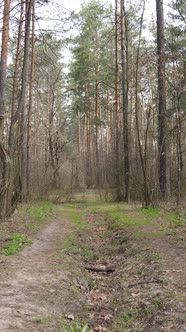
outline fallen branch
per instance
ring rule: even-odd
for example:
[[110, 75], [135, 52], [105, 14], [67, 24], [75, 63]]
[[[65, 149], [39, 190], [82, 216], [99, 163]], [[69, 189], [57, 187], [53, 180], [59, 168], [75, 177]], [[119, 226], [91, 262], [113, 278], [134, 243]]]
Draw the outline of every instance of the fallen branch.
[[106, 266], [101, 265], [97, 266], [85, 266], [84, 268], [87, 270], [97, 272], [105, 272], [110, 273], [108, 272], [113, 272], [116, 270], [111, 266]]

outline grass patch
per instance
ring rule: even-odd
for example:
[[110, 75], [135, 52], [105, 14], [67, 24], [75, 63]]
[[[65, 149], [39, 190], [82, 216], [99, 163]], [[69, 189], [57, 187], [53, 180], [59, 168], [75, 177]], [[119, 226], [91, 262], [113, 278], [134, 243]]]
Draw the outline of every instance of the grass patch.
[[143, 225], [151, 225], [152, 223], [152, 221], [148, 219], [143, 217], [144, 216], [138, 213], [137, 213], [130, 216], [130, 213], [128, 216], [124, 215], [124, 213], [119, 211], [119, 212], [110, 213], [108, 214], [107, 212], [108, 219], [110, 219], [114, 221], [115, 223], [111, 226], [115, 229], [122, 227], [133, 227]]
[[74, 210], [70, 210], [72, 211], [68, 211], [68, 214], [73, 224], [77, 225], [81, 228], [84, 228], [86, 226], [84, 222], [82, 217], [82, 213], [79, 212]]
[[75, 249], [76, 243], [76, 238], [74, 234], [70, 235], [64, 242], [63, 245], [63, 249], [67, 251], [73, 251], [74, 247]]
[[93, 332], [93, 331], [89, 329], [87, 324], [83, 326], [79, 325], [79, 323], [75, 323], [75, 324], [67, 329], [63, 330], [65, 332]]
[[157, 238], [161, 237], [165, 234], [163, 230], [159, 229], [160, 230], [154, 230], [149, 232], [143, 231], [136, 231], [133, 236], [134, 236], [135, 239], [151, 238]]
[[157, 208], [147, 207], [146, 208], [142, 208], [141, 210], [144, 215], [151, 218], [158, 217], [160, 213], [160, 209]]
[[93, 259], [94, 255], [94, 251], [87, 245], [78, 237], [77, 232], [75, 236], [75, 234], [70, 235], [64, 242], [63, 245], [63, 250], [70, 252], [74, 254], [79, 254], [84, 257], [89, 259]]
[[35, 206], [31, 206], [27, 208], [27, 212], [30, 216], [33, 219], [38, 221], [42, 221], [44, 220], [55, 211], [54, 210], [55, 205], [53, 203], [45, 201], [46, 202], [41, 202]]
[[101, 211], [109, 214], [113, 212], [127, 212], [127, 208], [128, 208], [126, 204], [120, 203], [115, 204], [114, 202], [114, 204], [108, 203], [103, 203], [105, 204], [101, 206], [101, 209], [99, 206], [99, 210]]
[[176, 235], [176, 231], [173, 229], [168, 229], [164, 230], [164, 235], [171, 236], [175, 236]]
[[45, 201], [41, 201], [43, 202], [36, 203], [32, 205], [23, 206], [20, 211], [23, 215], [36, 221], [43, 221], [46, 219], [56, 211], [56, 205], [51, 202]]
[[167, 219], [168, 217], [168, 221], [169, 221], [171, 226], [174, 227], [184, 226], [186, 223], [186, 218], [181, 217], [179, 213], [180, 212], [170, 211], [172, 212], [168, 212], [166, 215]]
[[42, 317], [38, 316], [39, 317], [35, 317], [33, 320], [33, 322], [39, 324], [39, 325], [43, 325], [43, 326], [47, 327], [51, 321], [51, 317], [50, 316], [46, 316]]
[[69, 203], [65, 203], [66, 208], [67, 206], [71, 208], [93, 208], [98, 207], [98, 209], [101, 205], [101, 207], [105, 205], [106, 203], [105, 202], [100, 200], [101, 201], [97, 201], [83, 202], [79, 202]]
[[3, 253], [5, 256], [12, 255], [24, 249], [25, 246], [32, 243], [32, 241], [27, 238], [24, 234], [18, 233], [13, 233], [10, 239], [7, 243], [3, 245]]
[[70, 219], [72, 223], [78, 227], [80, 229], [86, 229], [87, 227], [87, 225], [84, 220], [84, 212], [80, 210], [80, 211], [76, 209], [75, 208], [74, 206], [69, 204], [65, 204], [64, 207], [61, 208], [60, 211], [63, 215], [65, 215]]
[[149, 214], [145, 215], [142, 211], [143, 210], [136, 209], [132, 209], [124, 203], [120, 204], [121, 203], [113, 204], [108, 204], [107, 202], [107, 204], [103, 206], [94, 212], [97, 212], [99, 211], [105, 214], [105, 220], [112, 221], [115, 223], [111, 223], [109, 227], [110, 228], [114, 230], [124, 227], [134, 227], [144, 225], [150, 225], [153, 223], [151, 219], [149, 219]]
[[126, 329], [130, 328], [130, 332], [132, 327], [132, 331], [136, 332], [138, 331], [140, 332], [141, 330], [136, 321], [138, 317], [138, 310], [135, 308], [131, 308], [131, 309], [125, 312], [121, 313], [119, 317], [118, 317], [120, 325], [122, 325], [123, 328], [125, 328], [125, 331], [129, 331]]
[[162, 261], [162, 257], [160, 253], [156, 252], [152, 254], [152, 259], [153, 261], [158, 263], [158, 262]]
[[34, 221], [36, 222], [29, 222], [25, 224], [25, 228], [26, 230], [30, 230], [34, 231], [34, 232], [39, 230], [41, 227], [41, 223]]

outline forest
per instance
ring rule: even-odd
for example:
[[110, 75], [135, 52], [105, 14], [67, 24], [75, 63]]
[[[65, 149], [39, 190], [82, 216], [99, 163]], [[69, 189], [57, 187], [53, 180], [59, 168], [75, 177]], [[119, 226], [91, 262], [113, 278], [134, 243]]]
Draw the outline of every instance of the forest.
[[[165, 254], [167, 264], [163, 268], [180, 281], [182, 289], [182, 277], [175, 273], [184, 269], [181, 262], [183, 257], [186, 185], [186, 61], [185, 49], [186, 7], [184, 0], [174, 0], [164, 3], [160, 0], [116, 0], [112, 1], [92, 0], [84, 1], [79, 11], [73, 11], [63, 6], [63, 1], [45, 0], [0, 0], [0, 31], [1, 49], [0, 68], [0, 262], [6, 263], [1, 257], [3, 253], [8, 256], [24, 249], [22, 256], [15, 256], [15, 261], [10, 261], [9, 271], [14, 273], [14, 263], [22, 266], [19, 278], [24, 282], [24, 265], [27, 272], [25, 279], [33, 273], [31, 268], [47, 258], [42, 252], [53, 249], [52, 243], [64, 240], [63, 258], [67, 265], [72, 264], [76, 267], [76, 260], [85, 267], [85, 280], [79, 287], [83, 293], [86, 283], [91, 283], [87, 302], [94, 307], [92, 315], [81, 315], [84, 299], [72, 288], [70, 297], [80, 304], [74, 309], [71, 302], [63, 304], [68, 309], [63, 322], [49, 317], [48, 311], [39, 313], [32, 326], [18, 319], [7, 325], [8, 321], [0, 319], [0, 332], [16, 331], [111, 332], [137, 332], [184, 331], [182, 298], [175, 300], [179, 319], [174, 321], [166, 306], [175, 286], [170, 280], [165, 278], [170, 285], [166, 299], [162, 290], [134, 289], [128, 304], [123, 307], [126, 300], [119, 295], [105, 311], [96, 301], [112, 301], [107, 298], [117, 283], [116, 294], [138, 285], [164, 282], [157, 278], [161, 259]], [[41, 257], [35, 255], [41, 246], [28, 239], [42, 230]], [[24, 257], [24, 251], [29, 258], [28, 246], [33, 247], [31, 254], [35, 257], [30, 268]], [[167, 320], [159, 322], [154, 318], [157, 312], [167, 314]], [[146, 291], [151, 295], [139, 300], [136, 308], [133, 303]], [[127, 270], [130, 285], [120, 282]], [[33, 283], [42, 292], [41, 286], [34, 276]], [[74, 318], [73, 310], [80, 312], [78, 321]], [[22, 292], [19, 285], [15, 286], [14, 291]], [[56, 267], [59, 263], [59, 255], [55, 257]], [[126, 311], [122, 318], [119, 307]], [[156, 10], [152, 13], [148, 8], [152, 5]], [[53, 308], [61, 313], [60, 305]], [[171, 255], [174, 262], [171, 273]], [[100, 309], [103, 318], [98, 319]], [[81, 274], [78, 265], [76, 274]], [[149, 272], [155, 277], [152, 282]], [[158, 246], [163, 253], [156, 252]], [[50, 289], [57, 287], [54, 282]], [[0, 314], [4, 312], [0, 304]], [[15, 302], [19, 301], [14, 293]], [[60, 240], [58, 235], [64, 233]], [[57, 275], [56, 282], [61, 280]], [[106, 282], [107, 290], [103, 289]]]
[[0, 151], [1, 167], [1, 215], [5, 216], [13, 211], [17, 202], [27, 200], [31, 197], [40, 197], [47, 191], [59, 189], [66, 193], [75, 190], [94, 188], [99, 189], [109, 199], [117, 201], [139, 201], [146, 206], [156, 206], [161, 201], [172, 201], [180, 204], [185, 195], [186, 187], [185, 158], [185, 67], [185, 6], [182, 0], [171, 3], [169, 17], [164, 25], [163, 8], [161, 2], [157, 4], [157, 30], [155, 17], [144, 20], [145, 2], [125, 4], [121, 1], [115, 3], [115, 8], [95, 0], [83, 5], [79, 13], [69, 13], [53, 4], [51, 15], [56, 15], [57, 23], [47, 30], [46, 25], [42, 27], [42, 20], [47, 20], [43, 13], [52, 6], [51, 1], [3, 1], [1, 8], [2, 41], [1, 46], [1, 83], [0, 87], [1, 103], [1, 147]]

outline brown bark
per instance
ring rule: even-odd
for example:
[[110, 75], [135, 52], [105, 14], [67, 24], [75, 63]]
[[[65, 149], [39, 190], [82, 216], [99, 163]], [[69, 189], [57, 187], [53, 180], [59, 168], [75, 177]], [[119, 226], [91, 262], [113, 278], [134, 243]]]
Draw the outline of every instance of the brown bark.
[[[100, 119], [99, 110], [99, 83], [96, 79], [96, 102], [95, 109], [96, 127], [96, 135], [95, 142], [96, 148], [95, 146], [96, 152], [96, 186], [98, 186], [99, 188], [100, 182], [100, 173], [99, 150], [99, 123]], [[98, 71], [96, 68], [96, 75], [98, 75]]]
[[4, 125], [5, 106], [4, 93], [5, 84], [7, 67], [8, 48], [9, 32], [9, 22], [10, 4], [10, 0], [5, 0], [4, 3], [3, 21], [2, 36], [1, 56], [0, 69], [0, 134], [2, 138], [3, 125]]
[[1, 54], [0, 71], [0, 157], [2, 165], [1, 181], [0, 196], [0, 216], [2, 217], [6, 215], [7, 190], [9, 183], [10, 161], [9, 156], [6, 150], [2, 141], [3, 137], [4, 121], [4, 117], [6, 112], [5, 105], [5, 96], [4, 96], [7, 65], [8, 50], [9, 30], [9, 22], [10, 4], [10, 0], [5, 0], [4, 3], [3, 21], [2, 36]]
[[140, 106], [138, 92], [139, 69], [140, 52], [141, 40], [142, 31], [143, 19], [145, 7], [145, 2], [144, 0], [143, 7], [140, 22], [140, 27], [138, 44], [137, 53], [136, 65], [135, 82], [135, 116], [136, 122], [137, 136], [138, 150], [140, 158], [141, 165], [143, 177], [143, 190], [144, 202], [145, 206], [147, 206], [151, 203], [151, 199], [149, 190], [149, 186], [148, 182], [146, 165], [144, 156], [143, 149], [141, 142], [140, 131], [140, 121], [139, 116]]
[[162, 0], [156, 0], [157, 27], [157, 45], [158, 67], [158, 137], [159, 159], [159, 180], [160, 198], [165, 200], [167, 193], [167, 167], [166, 136], [166, 97], [165, 74], [165, 65], [164, 42], [164, 21], [163, 8], [163, 4]]
[[16, 207], [18, 201], [19, 195], [19, 163], [18, 150], [17, 152], [18, 147], [17, 143], [18, 139], [18, 132], [19, 130], [17, 122], [18, 118], [17, 104], [18, 90], [18, 79], [20, 62], [21, 54], [21, 40], [23, 23], [24, 3], [25, 2], [21, 1], [19, 25], [18, 29], [17, 46], [14, 69], [13, 84], [12, 98], [11, 113], [11, 119], [9, 131], [9, 151], [11, 163], [11, 167], [9, 177], [9, 184], [7, 192], [7, 199], [6, 214], [10, 214]]
[[23, 0], [22, 0], [21, 2], [20, 15], [18, 32], [17, 43], [17, 47], [16, 54], [14, 71], [13, 80], [12, 102], [11, 113], [11, 120], [9, 134], [9, 144], [10, 152], [14, 141], [14, 126], [18, 117], [18, 115], [16, 111], [16, 101], [18, 94], [17, 95], [18, 89], [18, 80], [19, 68], [21, 56], [21, 50], [22, 46], [21, 44], [21, 40], [23, 25], [24, 2]]
[[177, 111], [176, 115], [177, 125], [177, 131], [176, 135], [177, 141], [177, 147], [176, 151], [177, 155], [177, 196], [177, 206], [179, 206], [181, 198], [182, 190], [182, 179], [183, 163], [182, 152], [181, 141], [182, 125], [181, 118], [181, 114], [179, 102], [179, 98], [177, 98], [178, 100]]
[[129, 195], [130, 175], [129, 152], [129, 141], [128, 120], [128, 57], [127, 42], [128, 44], [127, 37], [127, 24], [126, 20], [125, 11], [124, 0], [121, 0], [121, 50], [122, 72], [122, 101], [123, 123], [123, 131], [124, 153], [124, 192], [125, 190], [124, 200], [129, 203]]
[[30, 125], [32, 109], [33, 97], [33, 86], [34, 82], [35, 66], [35, 0], [32, 0], [32, 45], [31, 64], [31, 72], [29, 88], [29, 102], [28, 109], [27, 128], [27, 142], [26, 161], [26, 194], [25, 192], [26, 198], [28, 198], [30, 191]]
[[28, 72], [29, 60], [30, 38], [30, 30], [31, 20], [32, 4], [33, 0], [26, 0], [25, 26], [24, 50], [23, 64], [22, 75], [22, 81], [20, 97], [18, 107], [18, 113], [20, 117], [20, 144], [19, 148], [20, 160], [20, 186], [21, 184], [20, 192], [21, 200], [25, 200], [27, 191], [26, 184], [26, 138], [24, 134], [25, 128], [26, 128], [25, 117], [26, 95], [28, 86]]
[[119, 147], [119, 122], [120, 102], [119, 81], [119, 74], [118, 53], [118, 31], [119, 27], [118, 20], [118, 0], [115, 0], [115, 172], [116, 192], [116, 200], [119, 201], [121, 200], [120, 176], [120, 168]]
[[105, 272], [110, 273], [115, 271], [115, 268], [112, 266], [99, 265], [95, 266], [85, 266], [85, 269], [90, 271], [97, 272]]

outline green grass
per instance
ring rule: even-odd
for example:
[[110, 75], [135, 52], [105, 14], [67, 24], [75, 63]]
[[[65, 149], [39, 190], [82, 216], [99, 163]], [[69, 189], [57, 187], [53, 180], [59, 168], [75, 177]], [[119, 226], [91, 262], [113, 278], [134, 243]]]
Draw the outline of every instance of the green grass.
[[68, 252], [73, 252], [71, 253], [77, 254], [79, 253], [80, 255], [89, 259], [92, 259], [94, 255], [94, 253], [92, 249], [84, 243], [77, 237], [77, 232], [75, 236], [75, 234], [70, 235], [63, 243], [63, 249], [61, 250], [64, 250]]
[[126, 204], [122, 203], [103, 203], [105, 204], [101, 206], [102, 207], [98, 206], [100, 212], [110, 213], [115, 212], [121, 212], [125, 213], [127, 212], [127, 208], [128, 208]]
[[81, 326], [77, 323], [76, 323], [72, 326], [68, 328], [70, 329], [65, 329], [64, 332], [91, 332], [93, 331], [89, 329], [87, 324], [82, 327], [83, 326]]
[[82, 202], [76, 202], [76, 201], [69, 203], [65, 203], [64, 205], [65, 207], [74, 208], [91, 208], [98, 207], [98, 209], [101, 205], [101, 207], [107, 204], [106, 202], [100, 200], [98, 201]]
[[51, 202], [45, 201], [41, 201], [39, 202], [34, 202], [20, 207], [20, 212], [21, 218], [22, 216], [25, 221], [25, 229], [27, 230], [38, 231], [42, 227], [44, 222], [47, 222], [48, 218], [58, 213], [59, 207]]
[[82, 213], [79, 212], [74, 210], [70, 210], [69, 209], [68, 214], [73, 224], [77, 225], [82, 228], [83, 227], [85, 226], [85, 223], [83, 222]]
[[12, 255], [22, 250], [27, 245], [32, 243], [32, 241], [27, 238], [24, 234], [18, 233], [13, 233], [10, 239], [7, 243], [3, 245], [3, 253], [5, 256]]
[[[133, 227], [147, 225], [151, 225], [156, 224], [157, 226], [162, 225], [167, 228], [168, 227], [175, 227], [184, 226], [186, 222], [186, 218], [176, 211], [172, 211], [166, 212], [163, 210], [156, 208], [148, 207], [150, 208], [134, 209], [129, 209], [126, 204], [107, 204], [96, 210], [101, 212], [105, 214], [106, 219], [114, 221], [110, 226], [113, 230], [127, 226], [128, 227]], [[161, 230], [159, 230], [160, 237], [162, 234]], [[158, 233], [153, 235], [158, 237]]]
[[162, 261], [162, 257], [160, 253], [156, 252], [154, 253], [152, 253], [152, 259], [153, 261], [158, 263], [158, 262]]
[[107, 214], [108, 219], [112, 220], [116, 223], [113, 224], [114, 230], [115, 228], [126, 227], [133, 227], [143, 225], [151, 225], [152, 223], [152, 221], [147, 218], [143, 218], [145, 217], [141, 214], [139, 213], [128, 213], [128, 215], [124, 214], [125, 213], [118, 211], [120, 212], [108, 213]]
[[139, 327], [137, 326], [136, 325], [136, 321], [138, 314], [138, 310], [135, 308], [131, 308], [130, 310], [125, 312], [121, 313], [119, 317], [119, 321], [123, 328], [125, 328], [124, 332], [125, 331], [128, 331], [127, 328], [133, 328], [133, 331], [138, 331], [135, 329]]
[[67, 239], [63, 242], [63, 249], [65, 249], [67, 251], [74, 249], [74, 248], [76, 244], [76, 238], [74, 234], [70, 234], [72, 235], [69, 235]]
[[35, 317], [33, 320], [33, 322], [44, 326], [47, 327], [49, 324], [51, 320], [51, 317], [49, 316], [42, 316], [44, 317], [37, 316], [39, 317]]
[[164, 231], [164, 235], [171, 236], [175, 236], [176, 234], [176, 233], [175, 229], [165, 229]]
[[166, 216], [171, 226], [175, 227], [184, 226], [186, 223], [186, 218], [181, 217], [179, 213], [177, 212], [172, 211], [167, 213], [166, 212]]
[[36, 206], [32, 206], [28, 207], [27, 211], [29, 215], [30, 215], [32, 219], [39, 221], [45, 220], [46, 218], [54, 212], [54, 209], [55, 205], [53, 203], [45, 201], [46, 202], [41, 202]]
[[84, 212], [80, 210], [74, 209], [76, 208], [72, 205], [70, 204], [66, 204], [61, 208], [60, 209], [60, 213], [67, 216], [70, 219], [73, 224], [77, 226], [77, 228], [82, 229], [86, 229], [87, 227], [87, 225], [84, 220]]
[[149, 207], [145, 208], [142, 208], [141, 210], [144, 215], [151, 218], [156, 217], [158, 217], [160, 213], [160, 209], [156, 208]]
[[[148, 217], [154, 215], [155, 217], [155, 209], [153, 209], [153, 213], [149, 208], [148, 214], [147, 211], [143, 214], [142, 210], [137, 209], [133, 209], [129, 206], [128, 206], [124, 203], [116, 203], [112, 204], [106, 203], [104, 205], [100, 206], [98, 204], [97, 208], [92, 209], [93, 214], [94, 213], [102, 213], [105, 215], [105, 219], [115, 222], [110, 226], [114, 229], [127, 226], [132, 227], [143, 225], [151, 225], [152, 223], [152, 219]], [[159, 211], [157, 212], [156, 210], [156, 214], [160, 212]]]

